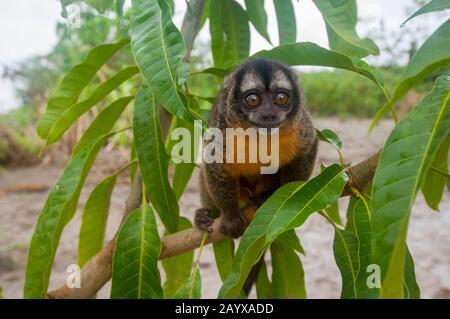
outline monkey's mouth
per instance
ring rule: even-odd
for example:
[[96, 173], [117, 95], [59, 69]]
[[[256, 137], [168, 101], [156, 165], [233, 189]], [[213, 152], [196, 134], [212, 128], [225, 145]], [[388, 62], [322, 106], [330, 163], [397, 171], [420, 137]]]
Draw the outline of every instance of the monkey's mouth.
[[283, 123], [283, 121], [273, 122], [275, 121], [259, 121], [257, 122], [253, 121], [249, 121], [252, 127], [257, 128], [268, 128], [266, 129], [279, 128]]

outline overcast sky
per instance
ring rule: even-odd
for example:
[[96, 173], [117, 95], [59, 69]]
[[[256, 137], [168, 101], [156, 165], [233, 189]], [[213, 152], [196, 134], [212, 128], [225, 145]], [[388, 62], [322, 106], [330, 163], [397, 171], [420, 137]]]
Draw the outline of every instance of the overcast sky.
[[[0, 10], [0, 73], [3, 68], [31, 56], [48, 53], [57, 41], [55, 27], [57, 21], [63, 21], [60, 15], [60, 5], [58, 0], [14, 0], [12, 1], [2, 1], [2, 10]], [[327, 41], [325, 28], [321, 15], [310, 0], [294, 1], [297, 20], [297, 41], [312, 41], [327, 48]], [[406, 7], [412, 5], [412, 0], [358, 0], [358, 6], [359, 16], [368, 17], [382, 18], [388, 30], [399, 28], [400, 23], [406, 18]], [[19, 102], [15, 96], [12, 84], [0, 79], [0, 113], [17, 106]], [[265, 1], [268, 14], [268, 30], [273, 42], [277, 43], [277, 33], [276, 20], [272, 1]], [[271, 47], [252, 27], [251, 53]], [[175, 22], [179, 27], [185, 8], [185, 0], [175, 0], [176, 6]], [[206, 38], [209, 31], [204, 29], [201, 36]], [[238, 0], [242, 5], [244, 0]]]

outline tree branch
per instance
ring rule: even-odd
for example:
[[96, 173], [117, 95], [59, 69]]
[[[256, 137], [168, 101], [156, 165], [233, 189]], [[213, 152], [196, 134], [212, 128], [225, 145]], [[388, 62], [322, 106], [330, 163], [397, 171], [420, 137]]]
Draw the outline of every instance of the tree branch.
[[[110, 279], [115, 240], [113, 239], [96, 255], [84, 265], [81, 271], [81, 288], [69, 288], [65, 285], [60, 288], [48, 293], [48, 298], [90, 298]], [[194, 228], [192, 228], [166, 236], [161, 239], [162, 247], [160, 259], [166, 259], [190, 251], [199, 247], [204, 233]], [[341, 196], [347, 196], [351, 194], [350, 189], [352, 187], [361, 191], [371, 182], [378, 162], [379, 152], [378, 152], [367, 159], [347, 169], [349, 179]], [[140, 196], [135, 195], [136, 192], [140, 192], [140, 178], [135, 178], [135, 182], [130, 193], [127, 204], [125, 215], [140, 206]], [[221, 233], [219, 228], [221, 219], [217, 218], [212, 225], [212, 232], [208, 238], [207, 243], [219, 241], [228, 237]], [[252, 215], [256, 211], [256, 207], [247, 207], [245, 213], [250, 220]], [[135, 183], [137, 179], [139, 183]]]

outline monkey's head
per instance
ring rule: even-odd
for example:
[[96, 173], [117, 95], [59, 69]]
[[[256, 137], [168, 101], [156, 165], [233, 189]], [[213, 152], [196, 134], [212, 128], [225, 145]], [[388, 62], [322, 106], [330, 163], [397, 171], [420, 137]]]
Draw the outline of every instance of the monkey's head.
[[259, 128], [271, 128], [284, 127], [296, 120], [302, 108], [304, 108], [304, 97], [296, 73], [289, 67], [277, 61], [262, 59], [254, 59], [243, 63], [236, 68], [224, 81], [222, 98], [226, 100], [225, 118], [228, 125], [233, 126], [243, 126]]

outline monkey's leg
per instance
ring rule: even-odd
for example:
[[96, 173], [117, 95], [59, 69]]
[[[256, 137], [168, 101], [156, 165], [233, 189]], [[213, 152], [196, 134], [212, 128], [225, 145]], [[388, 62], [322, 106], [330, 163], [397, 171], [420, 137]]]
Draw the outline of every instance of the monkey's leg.
[[247, 219], [241, 212], [239, 204], [238, 182], [222, 169], [221, 164], [212, 163], [212, 164], [205, 165], [205, 181], [210, 195], [214, 202], [216, 207], [220, 210], [222, 217], [220, 229], [223, 234], [236, 238], [240, 237], [243, 233], [248, 223]]
[[202, 208], [196, 209], [195, 215], [194, 222], [197, 228], [203, 231], [212, 232], [212, 227], [213, 219], [211, 215], [211, 212], [215, 207], [214, 203], [209, 194], [205, 182], [204, 177], [203, 170], [202, 170], [199, 177], [200, 185], [200, 193]]

